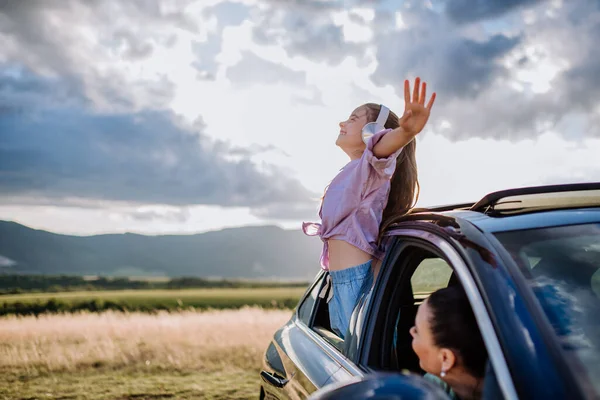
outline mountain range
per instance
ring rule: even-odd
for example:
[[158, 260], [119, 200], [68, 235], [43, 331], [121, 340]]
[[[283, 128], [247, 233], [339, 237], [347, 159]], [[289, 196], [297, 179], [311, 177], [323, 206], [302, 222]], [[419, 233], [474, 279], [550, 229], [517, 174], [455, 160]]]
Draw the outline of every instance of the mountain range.
[[307, 237], [299, 230], [286, 230], [273, 226], [231, 228], [222, 230], [190, 235], [165, 235], [151, 236], [128, 233], [87, 236], [71, 236], [33, 229], [14, 222], [0, 221], [0, 273], [7, 273], [58, 275], [143, 276], [163, 276], [172, 277], [191, 276], [211, 278], [267, 279], [284, 280], [311, 280], [320, 269], [318, 261], [322, 244], [318, 237]]

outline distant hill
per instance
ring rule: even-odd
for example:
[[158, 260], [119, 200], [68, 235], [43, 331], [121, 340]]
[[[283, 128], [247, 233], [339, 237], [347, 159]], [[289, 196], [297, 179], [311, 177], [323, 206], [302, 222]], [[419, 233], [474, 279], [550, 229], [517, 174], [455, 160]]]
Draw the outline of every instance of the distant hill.
[[233, 228], [193, 235], [175, 235], [149, 236], [134, 234], [112, 234], [81, 237], [57, 234], [31, 228], [12, 222], [0, 221], [0, 271], [7, 273], [124, 276], [167, 276], [171, 277], [190, 276], [223, 278], [274, 279], [312, 279], [318, 271], [321, 242], [317, 237], [307, 237], [299, 230], [284, 230], [274, 226]]

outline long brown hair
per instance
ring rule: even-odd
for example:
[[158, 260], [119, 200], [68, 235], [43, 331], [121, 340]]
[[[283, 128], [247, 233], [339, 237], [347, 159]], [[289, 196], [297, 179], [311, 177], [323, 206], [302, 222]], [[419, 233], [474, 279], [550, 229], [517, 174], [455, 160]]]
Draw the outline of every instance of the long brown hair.
[[[405, 146], [397, 158], [395, 171], [391, 179], [391, 185], [387, 205], [383, 212], [378, 241], [381, 242], [384, 231], [388, 228], [400, 218], [409, 213], [416, 203], [418, 199], [420, 190], [416, 160], [416, 141], [413, 139]], [[380, 111], [380, 104], [368, 103], [364, 105], [367, 109], [367, 118], [369, 122], [375, 121]], [[389, 117], [383, 127], [393, 129], [399, 127], [399, 118], [395, 113], [390, 111]]]

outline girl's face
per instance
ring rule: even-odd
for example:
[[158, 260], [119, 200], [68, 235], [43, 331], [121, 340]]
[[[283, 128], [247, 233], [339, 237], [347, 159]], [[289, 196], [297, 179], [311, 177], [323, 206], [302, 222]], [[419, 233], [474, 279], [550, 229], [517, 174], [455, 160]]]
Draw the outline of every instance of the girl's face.
[[364, 146], [364, 142], [362, 140], [362, 128], [368, 123], [368, 111], [365, 106], [361, 106], [354, 110], [348, 119], [339, 123], [340, 128], [340, 132], [336, 141], [336, 144], [343, 149], [349, 149], [356, 147]]
[[419, 306], [415, 320], [415, 325], [409, 330], [412, 337], [412, 346], [420, 361], [420, 367], [427, 372], [432, 374], [439, 375], [442, 368], [442, 360], [439, 348], [434, 343], [430, 325], [431, 311], [426, 301]]

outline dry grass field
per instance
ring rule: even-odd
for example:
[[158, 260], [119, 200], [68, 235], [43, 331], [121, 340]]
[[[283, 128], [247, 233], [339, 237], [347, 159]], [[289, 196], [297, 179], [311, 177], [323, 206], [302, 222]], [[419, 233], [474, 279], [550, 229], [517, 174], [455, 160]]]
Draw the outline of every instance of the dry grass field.
[[258, 398], [259, 371], [262, 355], [272, 335], [291, 315], [290, 310], [268, 310], [246, 307], [236, 310], [147, 314], [114, 312], [46, 315], [36, 317], [4, 317], [0, 319], [0, 398], [5, 399], [190, 399], [195, 398], [218, 399], [235, 399]]

